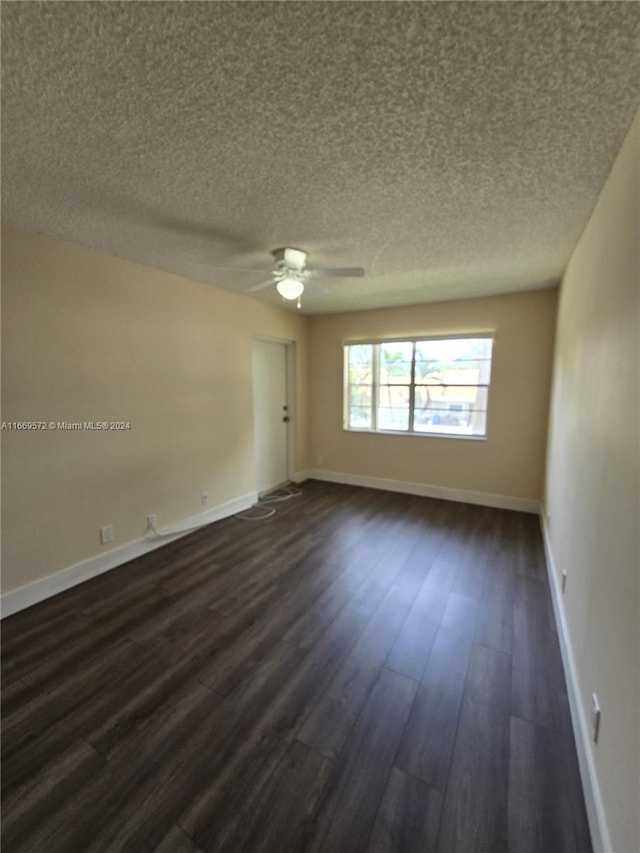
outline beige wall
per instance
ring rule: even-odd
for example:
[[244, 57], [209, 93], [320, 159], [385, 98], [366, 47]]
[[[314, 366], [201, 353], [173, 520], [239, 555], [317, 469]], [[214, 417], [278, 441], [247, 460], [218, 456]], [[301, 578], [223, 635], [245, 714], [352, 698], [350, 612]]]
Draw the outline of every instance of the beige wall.
[[547, 506], [551, 548], [557, 572], [567, 571], [566, 593], [562, 599], [577, 671], [583, 713], [588, 721], [592, 692], [598, 694], [603, 712], [598, 746], [591, 746], [614, 852], [623, 853], [640, 850], [639, 824], [640, 726], [638, 707], [640, 685], [639, 624], [639, 529], [640, 525], [639, 366], [638, 336], [640, 279], [639, 236], [639, 184], [640, 113], [614, 166], [589, 223], [571, 259], [561, 289], [547, 461]]
[[[313, 390], [310, 421], [311, 439], [310, 460], [312, 467], [353, 474], [539, 501], [542, 493], [549, 396], [557, 297], [555, 289], [528, 293], [417, 306], [312, 317], [310, 327], [310, 379]], [[486, 441], [358, 433], [343, 430], [343, 341], [354, 338], [394, 337], [481, 332], [491, 331], [495, 334]]]
[[[147, 514], [156, 513], [163, 527], [202, 511], [200, 493], [207, 489], [211, 508], [254, 490], [251, 336], [262, 335], [297, 341], [296, 468], [306, 467], [307, 414], [306, 319], [291, 312], [120, 259], [7, 227], [2, 231], [3, 384], [2, 420], [86, 421], [111, 420], [131, 421], [130, 432], [3, 432], [3, 591], [11, 590], [102, 552], [140, 538], [145, 532]], [[114, 546], [100, 546], [98, 530], [104, 524], [114, 525]]]

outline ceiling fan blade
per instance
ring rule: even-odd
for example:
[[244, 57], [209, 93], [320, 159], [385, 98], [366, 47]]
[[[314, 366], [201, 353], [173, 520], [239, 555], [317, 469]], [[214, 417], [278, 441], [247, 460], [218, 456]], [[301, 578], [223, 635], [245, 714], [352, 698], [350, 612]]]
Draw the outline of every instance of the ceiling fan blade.
[[216, 265], [209, 268], [213, 271], [220, 270], [235, 272], [265, 273], [265, 269], [256, 268], [233, 266], [220, 265]]
[[360, 267], [354, 267], [350, 268], [323, 268], [307, 270], [307, 272], [311, 278], [324, 278], [337, 277], [341, 278], [362, 277], [365, 275], [364, 269]]
[[255, 285], [247, 289], [246, 292], [255, 292], [266, 288], [274, 284], [274, 278], [269, 278], [271, 279], [266, 280]]

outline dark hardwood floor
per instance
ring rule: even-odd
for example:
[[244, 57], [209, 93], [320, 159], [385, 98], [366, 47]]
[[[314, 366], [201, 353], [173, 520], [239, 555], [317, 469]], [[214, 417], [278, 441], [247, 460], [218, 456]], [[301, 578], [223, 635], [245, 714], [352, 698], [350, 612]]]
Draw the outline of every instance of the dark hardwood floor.
[[278, 505], [277, 515], [263, 522], [224, 520], [5, 620], [2, 624], [2, 851], [157, 853], [294, 853], [589, 853], [591, 849], [537, 517], [519, 513], [311, 481], [297, 498]]

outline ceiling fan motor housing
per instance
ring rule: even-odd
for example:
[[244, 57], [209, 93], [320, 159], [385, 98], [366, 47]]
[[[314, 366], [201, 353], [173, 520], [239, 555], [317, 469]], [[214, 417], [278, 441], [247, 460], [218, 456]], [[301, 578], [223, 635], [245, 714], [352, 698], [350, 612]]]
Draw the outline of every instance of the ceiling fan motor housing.
[[276, 249], [272, 253], [277, 265], [293, 271], [297, 271], [301, 272], [305, 267], [306, 263], [307, 253], [301, 250], [287, 247], [287, 248]]

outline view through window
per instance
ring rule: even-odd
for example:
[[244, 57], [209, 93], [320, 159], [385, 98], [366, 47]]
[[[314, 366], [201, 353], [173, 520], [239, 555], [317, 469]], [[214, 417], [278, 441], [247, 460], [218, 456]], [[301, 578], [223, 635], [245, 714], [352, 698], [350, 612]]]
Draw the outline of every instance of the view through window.
[[476, 437], [485, 437], [493, 339], [489, 336], [455, 337], [345, 344], [345, 396], [344, 427], [351, 430]]

